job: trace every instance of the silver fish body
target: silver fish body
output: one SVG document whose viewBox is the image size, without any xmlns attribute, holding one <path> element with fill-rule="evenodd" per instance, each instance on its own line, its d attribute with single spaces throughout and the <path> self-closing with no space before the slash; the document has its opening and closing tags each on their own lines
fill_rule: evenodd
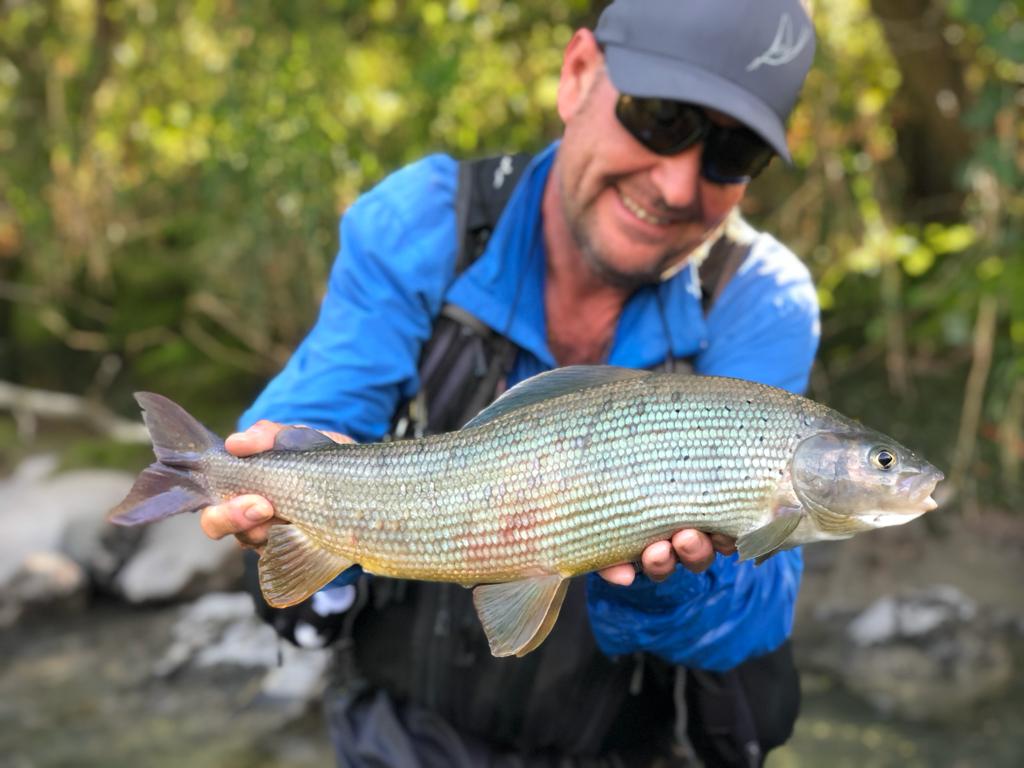
<svg viewBox="0 0 1024 768">
<path fill-rule="evenodd" d="M 935 506 L 929 495 L 942 474 L 907 449 L 817 403 L 774 388 L 734 379 L 651 373 L 599 367 L 579 367 L 549 372 L 515 387 L 461 431 L 409 441 L 361 445 L 323 444 L 306 451 L 277 450 L 245 459 L 232 458 L 211 436 L 206 447 L 193 450 L 183 466 L 204 504 L 245 493 L 265 495 L 293 530 L 272 535 L 264 591 L 272 603 L 289 604 L 306 596 L 353 562 L 378 575 L 476 585 L 542 584 L 534 611 L 551 611 L 566 578 L 636 558 L 646 546 L 686 527 L 737 537 L 741 558 L 764 558 L 778 549 L 908 520 Z M 505 615 L 507 596 L 499 589 L 477 592 L 498 595 L 499 610 L 487 632 L 506 635 L 523 622 Z M 122 521 L 141 522 L 140 498 L 136 493 L 114 512 Z M 143 399 L 148 425 L 171 419 L 157 402 Z M 525 652 L 540 642 L 532 636 L 510 652 Z M 894 460 L 890 466 L 878 466 L 879 450 Z M 307 567 L 318 556 L 320 569 Z"/>
<path fill-rule="evenodd" d="M 511 580 L 539 571 L 574 575 L 633 558 L 648 544 L 687 526 L 737 536 L 771 521 L 775 499 L 788 482 L 788 467 L 796 445 L 814 425 L 814 403 L 741 382 L 655 374 L 534 404 L 477 427 L 413 441 L 332 447 L 304 453 L 276 452 L 241 461 L 221 452 L 211 453 L 206 469 L 212 490 L 222 499 L 248 492 L 265 495 L 282 518 L 308 527 L 321 546 L 345 554 L 373 573 L 397 577 L 474 583 Z"/>
</svg>

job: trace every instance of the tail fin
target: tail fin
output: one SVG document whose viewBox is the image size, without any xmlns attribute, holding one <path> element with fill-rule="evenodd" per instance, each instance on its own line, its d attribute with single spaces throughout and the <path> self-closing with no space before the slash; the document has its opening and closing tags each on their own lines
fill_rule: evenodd
<svg viewBox="0 0 1024 768">
<path fill-rule="evenodd" d="M 153 522 L 179 513 L 197 511 L 213 502 L 200 469 L 202 457 L 210 451 L 221 449 L 222 443 L 219 437 L 207 429 L 177 404 L 162 396 L 150 393 L 136 393 L 135 397 L 143 410 L 143 417 L 150 434 L 157 460 L 140 474 L 128 495 L 111 513 L 109 518 L 114 524 L 130 526 Z"/>
</svg>

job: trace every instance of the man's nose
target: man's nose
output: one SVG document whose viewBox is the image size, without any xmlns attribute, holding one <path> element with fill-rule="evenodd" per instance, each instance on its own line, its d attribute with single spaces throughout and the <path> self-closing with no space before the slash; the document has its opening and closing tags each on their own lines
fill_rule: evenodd
<svg viewBox="0 0 1024 768">
<path fill-rule="evenodd" d="M 665 205 L 672 208 L 685 208 L 698 202 L 701 163 L 702 143 L 698 144 L 675 155 L 662 157 L 651 172 L 651 179 L 657 188 Z"/>
</svg>

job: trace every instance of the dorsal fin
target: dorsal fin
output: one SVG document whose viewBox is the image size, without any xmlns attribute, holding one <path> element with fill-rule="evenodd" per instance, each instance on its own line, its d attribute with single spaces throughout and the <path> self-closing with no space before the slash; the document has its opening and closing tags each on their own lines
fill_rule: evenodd
<svg viewBox="0 0 1024 768">
<path fill-rule="evenodd" d="M 563 395 L 608 384 L 617 381 L 650 375 L 649 371 L 602 365 L 579 365 L 555 369 L 529 378 L 512 387 L 467 423 L 463 429 L 479 426 L 517 409 Z"/>
</svg>

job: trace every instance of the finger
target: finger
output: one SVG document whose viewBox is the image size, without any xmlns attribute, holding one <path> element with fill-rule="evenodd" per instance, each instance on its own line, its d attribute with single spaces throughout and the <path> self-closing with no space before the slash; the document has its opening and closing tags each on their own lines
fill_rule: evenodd
<svg viewBox="0 0 1024 768">
<path fill-rule="evenodd" d="M 322 432 L 337 443 L 348 444 L 352 444 L 356 442 L 354 439 L 346 435 L 336 432 L 330 432 L 326 431 Z"/>
<path fill-rule="evenodd" d="M 634 581 L 635 575 L 635 569 L 633 565 L 628 563 L 624 563 L 607 567 L 598 571 L 599 576 L 612 584 L 623 586 L 628 586 Z"/>
<path fill-rule="evenodd" d="M 239 545 L 243 548 L 261 551 L 267 542 L 270 527 L 276 523 L 277 518 L 273 518 L 268 522 L 257 526 L 248 530 L 235 535 Z"/>
<path fill-rule="evenodd" d="M 685 529 L 676 533 L 672 539 L 672 547 L 680 562 L 689 570 L 694 573 L 699 573 L 707 569 L 714 560 L 715 554 L 710 537 L 698 531 L 691 529 Z"/>
<path fill-rule="evenodd" d="M 677 558 L 669 541 L 661 540 L 650 545 L 642 552 L 641 563 L 645 574 L 654 581 L 661 581 L 670 576 L 677 562 Z"/>
<path fill-rule="evenodd" d="M 208 507 L 201 511 L 200 524 L 203 531 L 209 538 L 216 539 L 245 532 L 268 521 L 273 517 L 274 511 L 269 501 L 259 495 L 244 495 L 232 499 L 221 504 Z"/>
<path fill-rule="evenodd" d="M 712 544 L 716 552 L 727 556 L 736 553 L 736 542 L 734 538 L 723 534 L 711 534 Z"/>
<path fill-rule="evenodd" d="M 279 424 L 265 420 L 260 420 L 243 432 L 231 434 L 225 441 L 225 447 L 228 452 L 236 456 L 243 457 L 269 450 L 273 447 L 275 437 L 283 427 Z"/>
</svg>

